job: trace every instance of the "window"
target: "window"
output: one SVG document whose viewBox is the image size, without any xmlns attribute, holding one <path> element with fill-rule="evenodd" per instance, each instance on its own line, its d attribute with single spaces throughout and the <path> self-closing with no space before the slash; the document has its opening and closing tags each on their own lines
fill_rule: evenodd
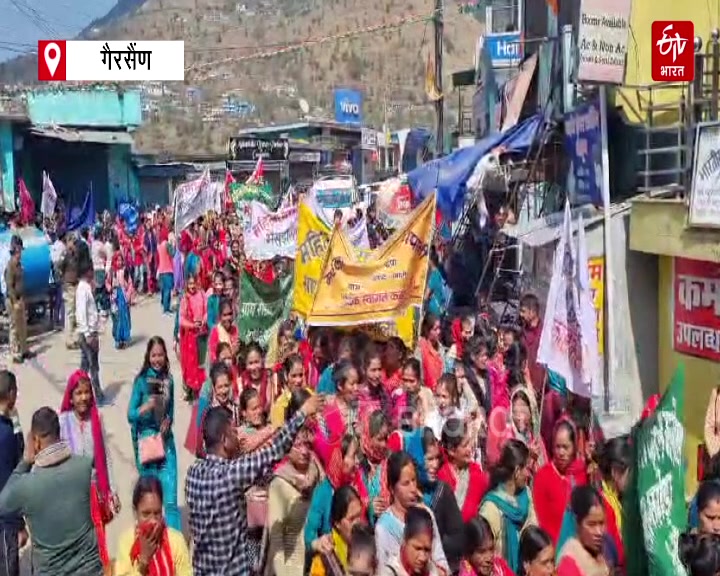
<svg viewBox="0 0 720 576">
<path fill-rule="evenodd" d="M 490 33 L 495 34 L 511 32 L 520 32 L 520 4 L 521 0 L 498 0 L 487 7 L 486 15 L 487 23 Z"/>
</svg>

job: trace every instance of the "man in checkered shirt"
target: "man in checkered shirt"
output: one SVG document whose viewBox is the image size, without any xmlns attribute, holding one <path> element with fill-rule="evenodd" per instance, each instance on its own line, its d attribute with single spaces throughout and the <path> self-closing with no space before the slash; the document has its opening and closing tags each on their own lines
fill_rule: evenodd
<svg viewBox="0 0 720 576">
<path fill-rule="evenodd" d="M 190 524 L 193 543 L 193 570 L 195 576 L 251 576 L 253 568 L 247 545 L 247 523 L 244 494 L 255 483 L 269 473 L 278 462 L 289 452 L 296 436 L 307 419 L 321 410 L 324 403 L 323 395 L 314 395 L 307 399 L 300 409 L 274 436 L 271 444 L 266 447 L 240 456 L 241 445 L 228 413 L 223 407 L 216 407 L 209 410 L 204 420 L 203 433 L 207 456 L 194 462 L 187 473 L 186 484 L 186 500 L 190 513 Z"/>
</svg>

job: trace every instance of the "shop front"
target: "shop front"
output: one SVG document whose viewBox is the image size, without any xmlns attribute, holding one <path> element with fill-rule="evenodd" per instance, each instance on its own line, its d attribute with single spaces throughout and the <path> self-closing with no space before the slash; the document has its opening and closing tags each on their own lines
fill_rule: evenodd
<svg viewBox="0 0 720 576">
<path fill-rule="evenodd" d="M 658 259 L 658 331 L 657 335 L 659 388 L 662 393 L 667 386 L 680 363 L 685 366 L 686 390 L 684 427 L 686 432 L 685 449 L 687 466 L 686 493 L 688 497 L 695 493 L 697 485 L 698 455 L 702 449 L 705 418 L 711 391 L 720 384 L 720 247 L 720 230 L 688 228 L 687 223 L 688 206 L 679 198 L 648 198 L 635 199 L 632 206 L 630 236 L 630 249 L 656 255 Z M 717 413 L 720 419 L 720 405 Z"/>
</svg>

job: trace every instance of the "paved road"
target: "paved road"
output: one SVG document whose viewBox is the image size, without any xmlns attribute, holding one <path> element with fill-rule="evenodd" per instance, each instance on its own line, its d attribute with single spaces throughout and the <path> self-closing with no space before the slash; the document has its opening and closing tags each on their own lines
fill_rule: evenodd
<svg viewBox="0 0 720 576">
<path fill-rule="evenodd" d="M 109 402 L 101 410 L 114 469 L 114 479 L 122 504 L 122 512 L 108 527 L 108 544 L 113 557 L 119 535 L 133 523 L 131 504 L 132 488 L 137 477 L 126 414 L 134 377 L 140 369 L 148 340 L 155 335 L 161 335 L 168 344 L 175 384 L 175 434 L 178 445 L 178 499 L 186 523 L 186 511 L 184 507 L 184 481 L 187 470 L 193 459 L 182 446 L 190 417 L 190 407 L 182 399 L 182 384 L 179 363 L 172 350 L 173 317 L 162 314 L 158 298 L 146 298 L 132 308 L 132 345 L 122 351 L 114 348 L 109 321 L 103 332 L 100 342 L 101 380 Z M 39 355 L 21 366 L 9 365 L 18 377 L 19 390 L 18 407 L 23 428 L 27 432 L 33 412 L 44 405 L 59 409 L 69 373 L 79 367 L 80 351 L 67 351 L 62 333 L 45 333 L 31 339 L 31 347 Z M 6 354 L 0 362 L 4 366 L 9 361 Z"/>
</svg>

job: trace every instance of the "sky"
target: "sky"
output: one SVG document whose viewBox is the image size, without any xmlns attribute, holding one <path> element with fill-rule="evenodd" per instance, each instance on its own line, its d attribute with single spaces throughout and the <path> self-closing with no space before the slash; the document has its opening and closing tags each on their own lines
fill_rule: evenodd
<svg viewBox="0 0 720 576">
<path fill-rule="evenodd" d="M 0 0 L 0 62 L 23 53 L 36 50 L 38 39 L 69 39 L 74 37 L 93 20 L 104 15 L 116 4 L 117 0 Z"/>
</svg>

